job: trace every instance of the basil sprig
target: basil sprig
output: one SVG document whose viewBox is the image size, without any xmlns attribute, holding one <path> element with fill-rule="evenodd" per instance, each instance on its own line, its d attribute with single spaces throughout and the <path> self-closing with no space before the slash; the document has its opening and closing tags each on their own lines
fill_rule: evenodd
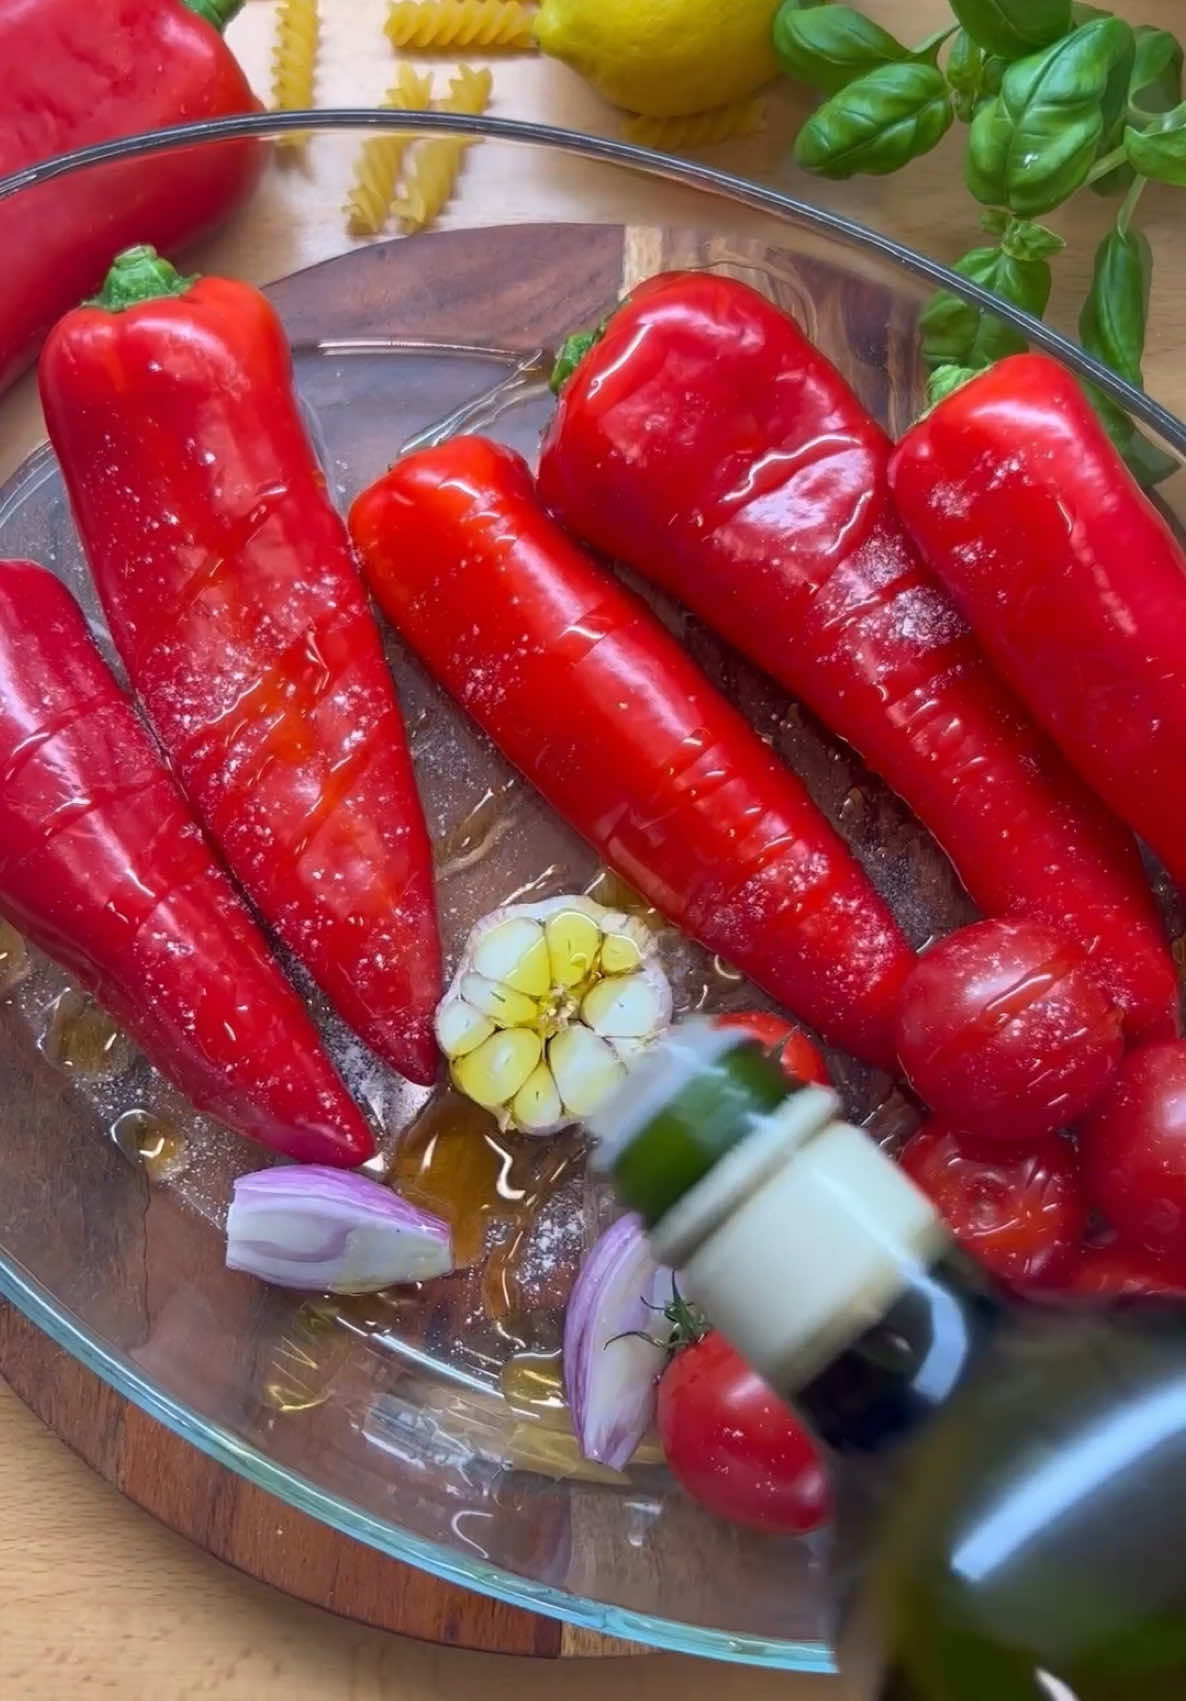
<svg viewBox="0 0 1186 1701">
<path fill-rule="evenodd" d="M 1166 28 L 1132 25 L 1087 0 L 950 0 L 952 26 L 914 45 L 902 42 L 855 6 L 819 0 L 784 0 L 774 24 L 775 49 L 785 72 L 825 97 L 800 127 L 794 158 L 803 169 L 831 178 L 893 173 L 938 146 L 956 121 L 967 126 L 963 174 L 992 242 L 969 249 L 954 269 L 1034 317 L 1043 316 L 1052 291 L 1052 261 L 1062 241 L 1038 220 L 1084 189 L 1120 197 L 1114 227 L 1101 243 L 1079 327 L 1084 347 L 1130 382 L 1141 384 L 1152 256 L 1133 219 L 1147 180 L 1186 188 L 1186 102 L 1183 98 L 1183 46 Z M 1021 333 L 997 316 L 941 291 L 920 317 L 920 341 L 936 393 L 1025 345 Z M 1105 424 L 1142 482 L 1153 484 L 1174 466 L 1138 433 L 1125 413 L 1100 392 L 1094 398 Z"/>
</svg>

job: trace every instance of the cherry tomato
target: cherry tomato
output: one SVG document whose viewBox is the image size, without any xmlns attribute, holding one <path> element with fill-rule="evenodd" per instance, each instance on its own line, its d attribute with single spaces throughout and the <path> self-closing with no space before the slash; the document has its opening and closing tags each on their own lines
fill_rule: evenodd
<svg viewBox="0 0 1186 1701">
<path fill-rule="evenodd" d="M 1186 1270 L 1159 1259 L 1144 1250 L 1120 1245 L 1085 1247 L 1068 1276 L 1067 1290 L 1073 1294 L 1117 1298 L 1150 1296 L 1186 1299 Z"/>
<path fill-rule="evenodd" d="M 1186 1265 L 1186 1041 L 1152 1044 L 1130 1052 L 1108 1090 L 1082 1124 L 1080 1134 L 1085 1183 L 1091 1201 L 1125 1237 L 1153 1253 Z"/>
<path fill-rule="evenodd" d="M 1076 1155 L 1071 1143 L 1053 1136 L 1027 1148 L 1009 1147 L 955 1131 L 934 1119 L 910 1137 L 899 1157 L 908 1174 L 932 1198 L 960 1245 L 1003 1281 L 1014 1287 L 1062 1283 L 1072 1268 L 1086 1228 L 1087 1207 L 1080 1183 Z"/>
<path fill-rule="evenodd" d="M 818 1049 L 802 1030 L 785 1019 L 770 1011 L 742 1011 L 723 1014 L 716 1018 L 717 1025 L 745 1030 L 757 1043 L 767 1049 L 780 1064 L 787 1075 L 796 1081 L 830 1085 L 825 1061 Z"/>
<path fill-rule="evenodd" d="M 930 1107 L 954 1126 L 996 1141 L 1036 1140 L 1068 1125 L 1091 1106 L 1113 1075 L 1123 1052 L 1121 1016 L 1092 977 L 1084 950 L 1044 928 L 1028 922 L 988 920 L 957 931 L 927 950 L 905 983 L 900 1003 L 897 1036 L 899 1056 L 910 1083 Z"/>
<path fill-rule="evenodd" d="M 676 1352 L 660 1380 L 657 1404 L 657 1431 L 668 1465 L 685 1490 L 709 1511 L 733 1523 L 802 1535 L 828 1521 L 832 1504 L 826 1472 L 814 1442 L 781 1401 L 720 1334 L 710 1331 L 695 1343 Z"/>
</svg>

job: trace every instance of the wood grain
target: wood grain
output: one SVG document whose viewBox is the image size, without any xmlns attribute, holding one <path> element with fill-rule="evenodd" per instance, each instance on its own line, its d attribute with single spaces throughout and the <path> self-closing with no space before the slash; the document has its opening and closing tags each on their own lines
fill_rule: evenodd
<svg viewBox="0 0 1186 1701">
<path fill-rule="evenodd" d="M 0 1387 L 0 1694 L 15 1701 L 56 1701 L 75 1695 L 119 1696 L 121 1701 L 247 1700 L 342 1701 L 444 1701 L 474 1694 L 531 1701 L 555 1685 L 546 1662 L 485 1657 L 423 1646 L 329 1618 L 235 1574 L 154 1523 L 84 1468 Z M 806 102 L 797 91 L 777 90 L 766 135 L 720 149 L 714 159 L 842 211 L 948 260 L 976 241 L 974 215 L 960 183 L 956 137 L 901 177 L 832 186 L 803 178 L 786 164 L 787 143 Z M 476 149 L 448 223 L 500 223 L 518 216 L 649 221 L 679 217 L 686 198 L 612 174 L 502 149 Z M 321 137 L 302 166 L 272 173 L 250 215 L 220 241 L 217 262 L 263 281 L 340 251 L 340 201 L 349 177 L 351 141 Z M 1180 199 L 1167 190 L 1148 194 L 1140 214 L 1158 260 L 1146 377 L 1153 395 L 1186 413 L 1186 297 L 1176 285 L 1186 242 Z M 322 105 L 376 100 L 390 80 L 391 61 L 379 32 L 386 0 L 323 0 L 326 41 L 317 97 Z M 652 1656 L 626 1679 L 644 1700 L 844 1701 L 840 1683 L 697 1666 L 692 1662 Z M 615 116 L 562 66 L 526 61 L 496 66 L 495 110 L 612 134 Z M 1068 329 L 1089 273 L 1092 244 L 1109 216 L 1105 205 L 1085 197 L 1054 221 L 1072 245 L 1057 263 L 1052 319 Z M 272 0 L 251 0 L 231 29 L 231 40 L 261 89 L 266 88 Z M 864 0 L 864 9 L 906 39 L 917 39 L 950 16 L 944 0 Z M 40 433 L 33 387 L 26 384 L 0 417 L 0 472 L 6 473 Z M 81 1396 L 68 1393 L 43 1360 L 28 1363 L 28 1392 L 51 1409 L 61 1399 L 97 1402 L 110 1445 L 117 1443 L 123 1420 L 92 1384 Z M 1116 9 L 1136 20 L 1181 27 L 1181 0 L 1118 0 Z M 565 1689 L 576 1696 L 600 1694 L 609 1673 L 577 1662 L 565 1669 Z"/>
</svg>

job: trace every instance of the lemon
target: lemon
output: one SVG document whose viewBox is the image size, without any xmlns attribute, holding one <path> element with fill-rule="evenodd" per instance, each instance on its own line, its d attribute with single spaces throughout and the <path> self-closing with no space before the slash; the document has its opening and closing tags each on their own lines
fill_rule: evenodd
<svg viewBox="0 0 1186 1701">
<path fill-rule="evenodd" d="M 652 117 L 686 116 L 749 96 L 773 77 L 777 68 L 772 41 L 773 20 L 781 0 L 543 0 L 534 23 L 539 48 L 571 66 L 613 104 Z"/>
</svg>

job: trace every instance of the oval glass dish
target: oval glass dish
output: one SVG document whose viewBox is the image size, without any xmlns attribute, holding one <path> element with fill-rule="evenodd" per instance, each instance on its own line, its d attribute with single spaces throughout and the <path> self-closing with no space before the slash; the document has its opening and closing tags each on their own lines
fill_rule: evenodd
<svg viewBox="0 0 1186 1701">
<path fill-rule="evenodd" d="M 399 1559 L 516 1604 L 644 1644 L 792 1669 L 830 1670 L 828 1543 L 750 1535 L 707 1518 L 679 1492 L 647 1444 L 624 1476 L 582 1462 L 558 1388 L 558 1351 L 565 1299 L 581 1254 L 605 1219 L 607 1200 L 585 1181 L 578 1138 L 513 1139 L 443 1088 L 429 1094 L 388 1073 L 310 998 L 347 1081 L 383 1136 L 376 1172 L 451 1220 L 462 1269 L 444 1281 L 355 1301 L 289 1295 L 224 1270 L 222 1231 L 232 1177 L 265 1161 L 261 1153 L 192 1114 L 67 980 L 0 923 L 0 1073 L 6 1098 L 0 1168 L 0 1293 L 122 1394 L 222 1463 L 294 1506 Z M 890 431 L 901 431 L 923 404 L 916 317 L 935 286 L 985 306 L 991 299 L 938 266 L 844 220 L 701 165 L 539 125 L 363 110 L 250 118 L 111 144 L 0 183 L 33 211 L 85 175 L 99 219 L 110 162 L 257 133 L 310 130 L 315 170 L 269 173 L 250 208 L 187 260 L 189 269 L 229 272 L 266 286 L 292 340 L 298 389 L 331 490 L 342 506 L 404 448 L 461 429 L 487 431 L 532 457 L 549 409 L 549 354 L 569 330 L 592 324 L 637 280 L 669 267 L 712 267 L 746 279 L 794 314 Z M 474 920 L 503 902 L 580 890 L 629 906 L 632 898 L 501 760 L 388 633 L 387 639 L 435 848 L 441 924 L 450 963 Z M 943 858 L 902 806 L 836 740 L 687 617 L 652 599 L 692 653 L 803 780 L 863 860 L 916 944 L 971 913 Z M 484 140 L 467 158 L 467 208 L 498 187 L 499 222 L 374 243 L 348 237 L 340 208 L 359 140 L 395 126 Z M 0 554 L 42 560 L 75 590 L 107 644 L 28 379 L 1 402 Z M 1005 309 L 1025 336 L 1110 392 L 1177 463 L 1157 500 L 1186 521 L 1186 427 L 1042 326 Z M 665 929 L 659 936 L 680 1009 L 736 1009 L 766 1003 L 734 974 Z M 835 1056 L 830 1061 L 851 1113 L 892 1140 L 910 1127 L 913 1111 L 889 1080 Z"/>
</svg>

